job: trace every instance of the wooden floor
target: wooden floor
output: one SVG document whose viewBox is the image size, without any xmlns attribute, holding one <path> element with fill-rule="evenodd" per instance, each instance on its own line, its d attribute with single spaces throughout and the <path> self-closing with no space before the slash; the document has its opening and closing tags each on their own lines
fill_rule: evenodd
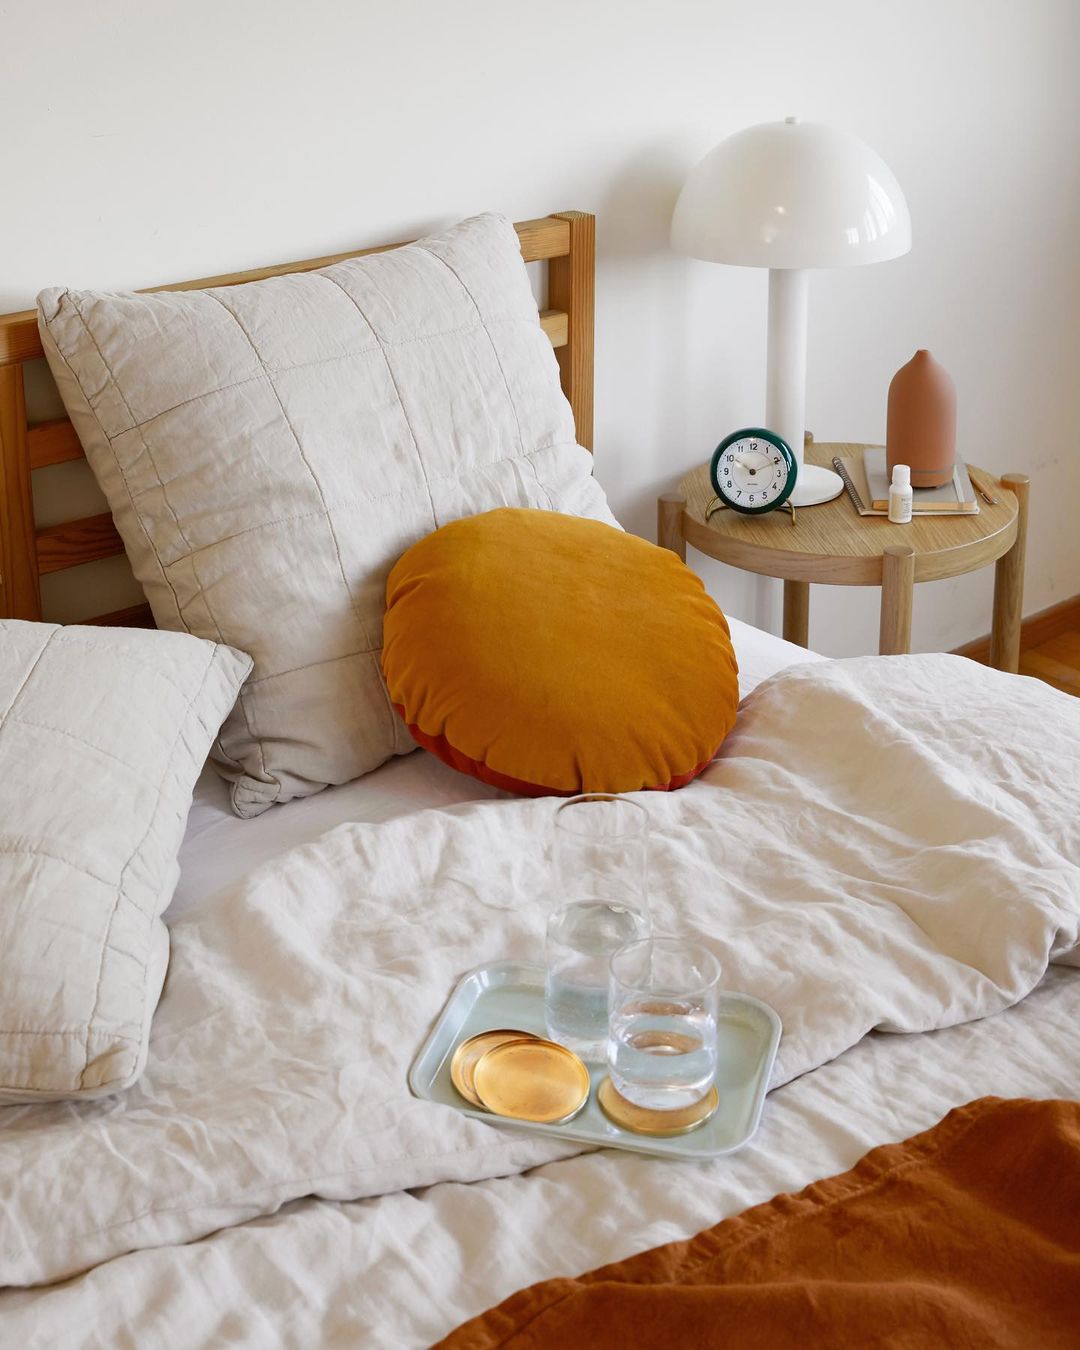
<svg viewBox="0 0 1080 1350">
<path fill-rule="evenodd" d="M 1021 652 L 1019 669 L 1022 674 L 1036 677 L 1065 692 L 1080 696 L 1080 629 L 1076 629 L 1051 638 L 1043 643 Z"/>
<path fill-rule="evenodd" d="M 1080 594 L 1026 617 L 1021 626 L 1019 672 L 1024 675 L 1037 678 L 1069 694 L 1080 697 Z M 956 653 L 988 664 L 990 641 L 988 636 L 956 648 Z"/>
</svg>

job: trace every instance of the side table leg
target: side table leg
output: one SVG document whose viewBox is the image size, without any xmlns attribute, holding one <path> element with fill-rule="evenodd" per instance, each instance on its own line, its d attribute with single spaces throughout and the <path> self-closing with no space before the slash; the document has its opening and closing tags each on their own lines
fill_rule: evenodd
<svg viewBox="0 0 1080 1350">
<path fill-rule="evenodd" d="M 809 607 L 810 583 L 785 579 L 783 597 L 783 639 L 806 648 L 808 644 Z"/>
<path fill-rule="evenodd" d="M 883 554 L 881 610 L 880 616 L 879 653 L 883 655 L 906 654 L 910 650 L 915 558 L 915 551 L 909 544 L 886 547 Z"/>
<path fill-rule="evenodd" d="M 682 561 L 686 561 L 686 543 L 682 527 L 682 519 L 686 503 L 684 497 L 677 493 L 666 493 L 658 497 L 658 518 L 657 541 L 660 546 L 674 552 Z"/>
<path fill-rule="evenodd" d="M 1015 493 L 1018 505 L 1016 538 L 1012 548 L 996 562 L 989 665 L 1001 670 L 1016 673 L 1019 666 L 1028 506 L 1030 479 L 1024 474 L 1007 474 L 1000 479 L 1001 487 Z"/>
</svg>

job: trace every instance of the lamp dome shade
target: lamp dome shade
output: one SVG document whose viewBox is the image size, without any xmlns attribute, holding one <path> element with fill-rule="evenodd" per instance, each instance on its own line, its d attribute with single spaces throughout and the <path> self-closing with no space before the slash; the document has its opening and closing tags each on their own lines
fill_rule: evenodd
<svg viewBox="0 0 1080 1350">
<path fill-rule="evenodd" d="M 791 119 L 749 127 L 723 140 L 692 170 L 678 198 L 670 234 L 674 248 L 696 258 L 738 265 L 785 269 L 826 268 L 873 263 L 898 257 L 911 249 L 911 225 L 907 202 L 895 176 L 874 150 L 854 136 L 821 124 Z"/>
</svg>

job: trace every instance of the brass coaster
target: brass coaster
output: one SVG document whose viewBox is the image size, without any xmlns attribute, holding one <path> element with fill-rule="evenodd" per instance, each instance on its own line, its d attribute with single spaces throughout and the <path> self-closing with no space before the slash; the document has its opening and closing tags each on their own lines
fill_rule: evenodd
<svg viewBox="0 0 1080 1350">
<path fill-rule="evenodd" d="M 538 1039 L 533 1034 L 525 1031 L 508 1029 L 493 1029 L 475 1035 L 465 1040 L 456 1049 L 451 1060 L 450 1071 L 453 1087 L 472 1105 L 483 1108 L 484 1104 L 476 1094 L 474 1082 L 474 1073 L 477 1062 L 490 1049 L 510 1041 Z"/>
<path fill-rule="evenodd" d="M 660 1138 L 686 1134 L 707 1122 L 715 1113 L 719 1104 L 719 1095 L 715 1084 L 702 1099 L 688 1107 L 668 1111 L 651 1110 L 631 1103 L 616 1090 L 610 1078 L 606 1076 L 598 1089 L 597 1100 L 601 1108 L 610 1121 L 620 1128 L 636 1134 Z"/>
<path fill-rule="evenodd" d="M 508 1041 L 487 1050 L 475 1064 L 473 1085 L 482 1105 L 495 1114 L 545 1124 L 561 1124 L 567 1122 L 583 1108 L 589 1097 L 590 1080 L 587 1068 L 577 1055 L 557 1043 L 539 1038 Z"/>
</svg>

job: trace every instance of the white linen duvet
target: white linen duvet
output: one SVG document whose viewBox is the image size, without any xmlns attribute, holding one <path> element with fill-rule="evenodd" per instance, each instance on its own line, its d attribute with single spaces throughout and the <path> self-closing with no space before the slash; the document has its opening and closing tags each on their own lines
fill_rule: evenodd
<svg viewBox="0 0 1080 1350">
<path fill-rule="evenodd" d="M 52 1282 L 110 1262 L 64 1288 L 0 1295 L 0 1326 L 48 1329 L 50 1345 L 88 1332 L 66 1319 L 94 1309 L 91 1338 L 141 1308 L 140 1346 L 187 1335 L 151 1315 L 158 1302 L 175 1310 L 198 1288 L 232 1289 L 237 1342 L 269 1345 L 280 1339 L 365 1344 L 421 1344 L 529 1280 L 575 1271 L 692 1231 L 773 1193 L 846 1165 L 865 1148 L 923 1127 L 927 1102 L 938 1112 L 983 1090 L 1010 1063 L 1024 1091 L 1077 1092 L 1080 1082 L 1019 1045 L 1023 1028 L 1079 1007 L 1077 976 L 1064 970 L 1000 1025 L 1001 1058 L 994 1062 L 993 1022 L 954 1031 L 974 1087 L 958 1096 L 941 1038 L 873 1039 L 770 1099 L 760 1137 L 743 1155 L 703 1167 L 605 1153 L 552 1165 L 533 1176 L 463 1188 L 452 1183 L 512 1174 L 577 1150 L 477 1122 L 409 1096 L 404 1077 L 418 1045 L 460 973 L 488 959 L 537 956 L 550 895 L 547 844 L 554 803 L 495 800 L 368 825 L 346 825 L 260 869 L 244 884 L 189 911 L 172 927 L 173 956 L 144 1080 L 127 1094 L 94 1103 L 10 1108 L 0 1113 L 0 1284 Z M 698 783 L 679 793 L 643 795 L 654 821 L 652 896 L 656 929 L 694 934 L 718 950 L 727 984 L 772 1002 L 786 1024 L 774 1084 L 786 1083 L 854 1047 L 870 1030 L 929 1031 L 1001 1012 L 1036 988 L 1051 962 L 1075 964 L 1080 931 L 1080 704 L 1034 682 L 997 675 L 954 657 L 910 657 L 809 664 L 777 675 L 748 699 L 722 755 Z M 423 1263 L 410 1262 L 411 1296 L 377 1276 L 413 1228 L 432 1250 L 430 1307 L 416 1293 Z M 806 1114 L 832 1117 L 828 1144 L 810 1159 L 797 1137 Z M 208 1310 L 195 1316 L 195 1342 L 224 1335 Z M 331 1250 L 343 1255 L 326 1286 L 308 1284 Z M 937 1095 L 913 1089 L 910 1074 L 938 1075 Z M 516 1253 L 504 1269 L 486 1265 L 499 1250 Z M 263 1312 L 242 1306 L 266 1287 Z M 842 1066 L 857 1059 L 865 1071 L 854 1081 Z M 456 1268 L 468 1253 L 484 1270 Z M 421 1198 L 397 1193 L 435 1185 Z"/>
</svg>

